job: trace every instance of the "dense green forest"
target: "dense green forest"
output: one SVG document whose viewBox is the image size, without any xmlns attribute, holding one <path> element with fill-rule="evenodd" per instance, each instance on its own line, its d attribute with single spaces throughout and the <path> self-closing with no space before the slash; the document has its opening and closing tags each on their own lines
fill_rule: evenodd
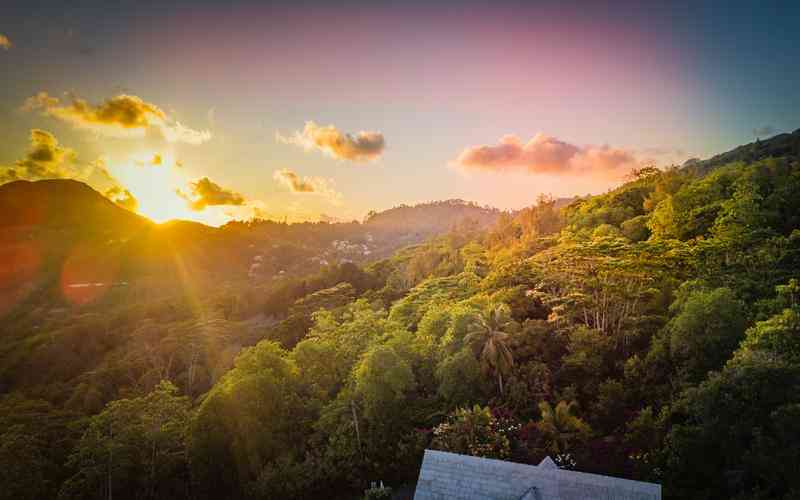
<svg viewBox="0 0 800 500">
<path fill-rule="evenodd" d="M 723 162 L 693 162 L 681 168 L 638 170 L 622 187 L 565 204 L 544 196 L 520 212 L 500 214 L 467 204 L 449 202 L 469 216 L 443 227 L 438 206 L 412 242 L 395 235 L 380 254 L 354 262 L 342 258 L 273 278 L 280 266 L 266 275 L 246 276 L 255 231 L 273 231 L 262 242 L 298 246 L 310 232 L 288 241 L 289 225 L 261 222 L 231 224 L 215 253 L 241 249 L 242 277 L 218 287 L 219 268 L 197 257 L 177 266 L 175 287 L 155 293 L 129 273 L 130 286 L 107 289 L 103 295 L 75 302 L 59 296 L 58 277 L 46 277 L 27 295 L 6 294 L 0 349 L 0 498 L 123 499 L 360 498 L 372 480 L 397 488 L 414 483 L 425 447 L 534 464 L 549 454 L 561 467 L 662 483 L 666 499 L 788 499 L 800 497 L 800 166 L 800 131 L 775 138 L 791 147 L 754 143 L 733 151 Z M 418 211 L 402 207 L 349 228 L 359 239 L 401 224 L 405 235 Z M 29 276 L 3 267 L 0 277 L 18 291 Z M 3 252 L 19 257 L 19 242 L 38 237 L 29 230 Z M 286 258 L 315 255 L 307 247 Z M 48 266 L 66 265 L 51 255 Z M 335 237 L 321 236 L 320 249 Z"/>
</svg>

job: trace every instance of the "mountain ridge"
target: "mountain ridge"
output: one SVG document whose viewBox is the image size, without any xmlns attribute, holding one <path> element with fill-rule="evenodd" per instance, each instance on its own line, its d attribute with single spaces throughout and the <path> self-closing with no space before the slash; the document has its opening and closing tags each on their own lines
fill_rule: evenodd
<svg viewBox="0 0 800 500">
<path fill-rule="evenodd" d="M 704 160 L 690 159 L 680 167 L 698 175 L 704 175 L 721 166 L 736 162 L 751 163 L 765 158 L 792 157 L 800 157 L 800 128 L 790 133 L 781 133 L 764 140 L 759 140 L 737 147 Z"/>
</svg>

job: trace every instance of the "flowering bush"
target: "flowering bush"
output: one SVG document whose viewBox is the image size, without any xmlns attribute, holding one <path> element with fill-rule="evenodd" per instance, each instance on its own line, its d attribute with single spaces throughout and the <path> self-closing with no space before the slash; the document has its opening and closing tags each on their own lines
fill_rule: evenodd
<svg viewBox="0 0 800 500">
<path fill-rule="evenodd" d="M 392 488 L 384 486 L 382 480 L 378 486 L 374 482 L 369 489 L 365 490 L 364 500 L 390 500 L 392 497 Z"/>
<path fill-rule="evenodd" d="M 510 414 L 475 405 L 472 409 L 458 409 L 450 415 L 448 419 L 433 429 L 433 438 L 431 448 L 456 453 L 489 458 L 506 459 L 511 456 L 511 439 L 518 433 L 520 426 Z"/>
</svg>

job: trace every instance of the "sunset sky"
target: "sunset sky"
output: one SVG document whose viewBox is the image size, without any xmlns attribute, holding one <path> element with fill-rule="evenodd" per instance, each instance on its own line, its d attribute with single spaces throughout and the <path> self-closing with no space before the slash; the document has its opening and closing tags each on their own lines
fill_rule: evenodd
<svg viewBox="0 0 800 500">
<path fill-rule="evenodd" d="M 98 190 L 158 221 L 181 217 L 218 225 L 230 219 L 257 216 L 291 220 L 360 219 L 368 210 L 437 199 L 461 198 L 506 209 L 530 205 L 541 192 L 561 196 L 602 192 L 618 183 L 631 168 L 654 162 L 661 166 L 712 155 L 743 143 L 800 127 L 800 2 L 351 2 L 225 2 L 71 2 L 15 2 L 0 2 L 0 138 L 0 183 L 17 178 L 72 177 L 87 181 Z"/>
</svg>

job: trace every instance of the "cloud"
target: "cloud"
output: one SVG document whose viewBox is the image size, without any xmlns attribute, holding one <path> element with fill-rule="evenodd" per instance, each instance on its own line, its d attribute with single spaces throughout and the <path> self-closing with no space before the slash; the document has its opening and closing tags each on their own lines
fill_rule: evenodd
<svg viewBox="0 0 800 500">
<path fill-rule="evenodd" d="M 240 194 L 234 191 L 223 188 L 206 177 L 202 177 L 196 181 L 189 184 L 189 193 L 184 193 L 179 190 L 176 191 L 178 195 L 186 200 L 189 208 L 195 211 L 201 211 L 210 206 L 220 206 L 224 205 L 237 206 L 241 206 L 245 204 L 245 198 Z"/>
<path fill-rule="evenodd" d="M 301 177 L 293 171 L 287 168 L 274 171 L 273 178 L 288 188 L 295 193 L 309 193 L 318 194 L 326 197 L 335 204 L 341 203 L 342 195 L 333 188 L 333 181 L 318 177 L 311 177 L 309 176 Z"/>
<path fill-rule="evenodd" d="M 104 195 L 119 205 L 132 211 L 136 211 L 138 207 L 138 202 L 131 192 L 123 187 L 115 177 L 111 174 L 102 158 L 81 166 L 74 164 L 77 156 L 72 149 L 62 146 L 52 133 L 39 129 L 32 129 L 30 137 L 30 147 L 24 158 L 15 162 L 14 166 L 6 167 L 0 167 L 0 184 L 17 180 L 26 180 L 33 181 L 45 179 L 76 179 L 89 183 L 110 187 L 104 191 Z"/>
<path fill-rule="evenodd" d="M 288 169 L 285 168 L 274 172 L 273 178 L 288 187 L 292 192 L 307 193 L 312 193 L 316 191 L 316 188 L 311 178 L 306 177 L 305 179 L 300 178 L 296 173 Z"/>
<path fill-rule="evenodd" d="M 357 162 L 364 162 L 378 159 L 382 154 L 385 148 L 385 140 L 383 134 L 376 132 L 361 131 L 355 134 L 344 133 L 340 131 L 333 125 L 319 126 L 314 121 L 307 121 L 302 132 L 297 130 L 292 136 L 286 137 L 277 132 L 276 137 L 279 142 L 297 145 L 309 150 L 315 149 L 325 152 L 336 159 Z"/>
<path fill-rule="evenodd" d="M 13 45 L 11 41 L 6 35 L 2 34 L 0 34 L 0 46 L 3 50 L 7 50 L 12 49 Z"/>
<path fill-rule="evenodd" d="M 123 187 L 107 168 L 103 158 L 81 165 L 76 165 L 77 154 L 72 149 L 62 146 L 53 134 L 45 130 L 33 129 L 31 133 L 31 144 L 24 158 L 15 162 L 12 167 L 0 166 L 0 184 L 18 180 L 35 181 L 45 179 L 77 179 L 93 185 L 111 186 L 103 192 L 106 197 L 118 205 L 134 212 L 138 209 L 139 203 L 132 193 Z"/>
<path fill-rule="evenodd" d="M 767 124 L 766 126 L 754 128 L 752 134 L 758 138 L 765 137 L 769 137 L 775 134 L 777 131 L 775 128 Z"/>
<path fill-rule="evenodd" d="M 70 123 L 77 127 L 89 129 L 104 135 L 115 137 L 144 137 L 148 135 L 155 135 L 169 142 L 181 142 L 198 145 L 211 139 L 211 132 L 194 130 L 185 126 L 171 117 L 156 105 L 149 103 L 134 95 L 121 94 L 106 100 L 100 104 L 94 105 L 76 96 L 70 97 L 70 102 L 63 102 L 59 98 L 51 96 L 46 92 L 41 92 L 25 100 L 23 109 L 30 111 L 38 110 L 44 114 Z"/>
<path fill-rule="evenodd" d="M 503 136 L 497 145 L 470 147 L 464 150 L 452 164 L 457 167 L 466 170 L 498 172 L 515 172 L 519 171 L 535 174 L 578 175 L 589 175 L 605 177 L 619 177 L 640 164 L 631 151 L 607 146 L 592 146 L 580 147 L 539 132 L 525 144 L 519 137 L 512 135 Z"/>
<path fill-rule="evenodd" d="M 114 186 L 105 191 L 104 195 L 118 205 L 135 213 L 138 209 L 138 200 L 134 197 L 130 191 L 120 186 Z"/>
<path fill-rule="evenodd" d="M 71 178 L 76 176 L 80 173 L 71 164 L 77 156 L 74 151 L 61 145 L 52 133 L 39 129 L 32 129 L 30 135 L 30 147 L 24 158 L 16 161 L 13 166 L 0 167 L 0 183 L 23 179 L 28 180 L 35 180 L 51 178 Z"/>
<path fill-rule="evenodd" d="M 138 166 L 144 167 L 145 166 L 161 166 L 164 162 L 163 158 L 161 154 L 156 153 L 151 157 L 146 160 L 134 160 L 134 163 Z"/>
</svg>

